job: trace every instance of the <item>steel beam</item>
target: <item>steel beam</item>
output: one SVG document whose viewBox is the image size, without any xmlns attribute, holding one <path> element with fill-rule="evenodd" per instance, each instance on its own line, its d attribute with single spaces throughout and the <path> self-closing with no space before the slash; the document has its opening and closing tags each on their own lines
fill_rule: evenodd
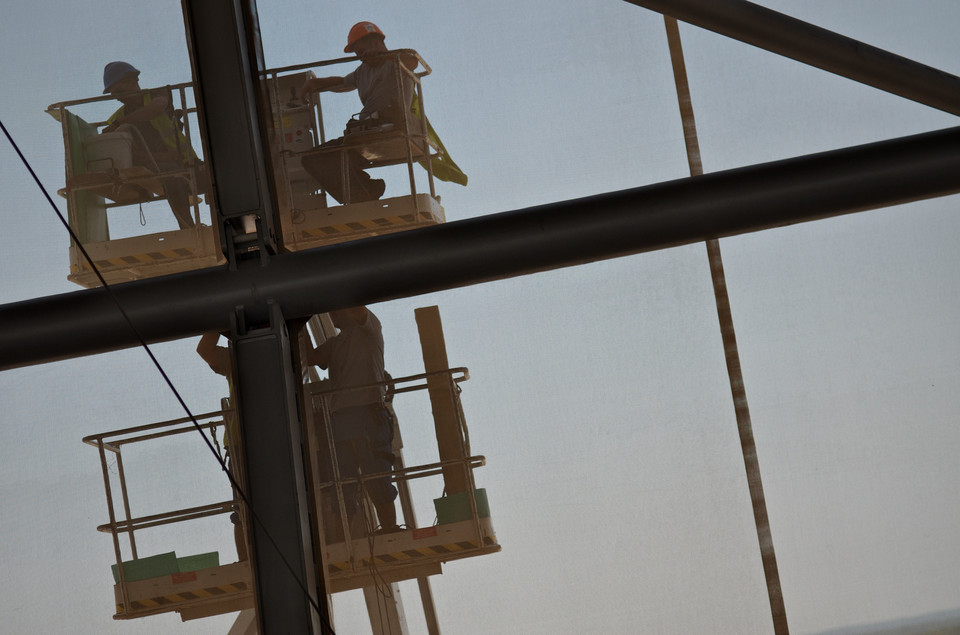
<svg viewBox="0 0 960 635">
<path fill-rule="evenodd" d="M 251 504 L 244 525 L 249 531 L 257 605 L 257 616 L 260 633 L 324 633 L 321 617 L 311 606 L 310 598 L 318 608 L 326 601 L 318 589 L 307 492 L 302 459 L 301 425 L 298 408 L 299 372 L 295 374 L 289 339 L 282 315 L 274 308 L 269 325 L 234 334 L 231 346 L 235 369 L 241 442 L 247 498 Z"/>
<path fill-rule="evenodd" d="M 624 0 L 629 3 L 668 15 L 677 19 L 874 87 L 956 115 L 960 115 L 960 77 L 936 69 L 744 0 Z"/>
<path fill-rule="evenodd" d="M 322 576 L 318 575 L 310 522 L 312 516 L 302 460 L 301 422 L 299 408 L 300 374 L 295 365 L 284 316 L 272 297 L 252 296 L 220 307 L 220 324 L 231 322 L 231 345 L 238 412 L 247 519 L 243 525 L 249 534 L 259 633 L 329 633 L 329 612 Z M 272 186 L 266 162 L 263 119 L 257 97 L 263 65 L 260 50 L 256 4 L 254 0 L 183 0 L 183 11 L 208 166 L 211 171 L 214 201 L 213 220 L 220 232 L 222 248 L 233 273 L 266 268 L 276 250 Z M 191 301 L 184 289 L 168 299 L 175 302 Z M 166 312 L 165 301 L 153 304 L 158 317 Z"/>
<path fill-rule="evenodd" d="M 267 118 L 261 115 L 257 93 L 263 88 L 259 78 L 263 66 L 259 43 L 255 3 L 248 0 L 182 0 L 192 64 L 202 139 L 213 186 L 214 208 L 223 252 L 232 264 L 242 245 L 256 244 L 270 253 L 277 252 L 273 187 L 266 164 L 264 131 L 272 129 L 262 124 Z M 254 217 L 259 228 L 259 235 L 247 233 L 245 217 Z"/>
<path fill-rule="evenodd" d="M 231 271 L 222 267 L 115 285 L 112 292 L 147 342 L 166 341 L 230 327 L 226 320 L 233 308 L 243 305 L 253 321 L 267 322 L 267 299 L 275 300 L 288 320 L 344 307 L 366 304 L 792 224 L 960 192 L 960 127 L 677 180 L 653 185 L 272 257 L 268 266 Z M 91 289 L 0 306 L 0 370 L 131 347 L 138 343 L 105 289 Z"/>
</svg>

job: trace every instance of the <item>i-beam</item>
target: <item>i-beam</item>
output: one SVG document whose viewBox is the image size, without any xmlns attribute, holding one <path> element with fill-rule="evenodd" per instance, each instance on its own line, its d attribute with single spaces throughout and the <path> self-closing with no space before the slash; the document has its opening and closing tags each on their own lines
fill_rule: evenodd
<svg viewBox="0 0 960 635">
<path fill-rule="evenodd" d="M 624 0 L 631 3 L 766 50 L 944 111 L 960 116 L 960 79 L 956 76 L 775 11 L 745 0 Z"/>
<path fill-rule="evenodd" d="M 232 271 L 222 267 L 115 285 L 112 289 L 148 342 L 160 342 L 230 327 L 227 317 L 240 304 L 255 318 L 267 321 L 267 300 L 275 299 L 287 321 L 348 306 L 378 302 L 525 274 L 957 193 L 960 189 L 960 127 L 652 185 L 273 257 L 268 266 Z M 104 289 L 91 289 L 0 306 L 0 370 L 131 347 L 137 343 Z"/>
</svg>

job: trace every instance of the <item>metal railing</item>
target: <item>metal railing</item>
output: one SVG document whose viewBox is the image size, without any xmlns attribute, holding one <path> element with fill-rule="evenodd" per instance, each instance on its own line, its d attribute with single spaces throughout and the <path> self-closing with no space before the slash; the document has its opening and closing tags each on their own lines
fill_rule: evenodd
<svg viewBox="0 0 960 635">
<path fill-rule="evenodd" d="M 192 140 L 190 116 L 197 114 L 197 108 L 188 106 L 187 94 L 193 87 L 193 83 L 180 83 L 141 89 L 141 94 L 164 92 L 176 97 L 176 104 L 170 104 L 175 117 L 172 123 L 180 134 L 175 134 L 173 138 L 176 144 L 174 150 L 179 157 L 189 155 L 182 168 L 161 170 L 154 165 L 152 174 L 135 176 L 121 175 L 115 167 L 104 172 L 110 180 L 105 182 L 85 183 L 76 179 L 81 173 L 77 173 L 70 157 L 72 146 L 69 125 L 68 108 L 102 102 L 117 101 L 117 95 L 108 95 L 58 102 L 48 106 L 45 111 L 61 123 L 66 154 L 66 186 L 58 192 L 69 201 L 71 227 L 77 227 L 79 223 L 75 193 L 95 190 L 107 183 L 118 189 L 123 184 L 139 185 L 144 192 L 143 197 L 134 202 L 118 202 L 104 204 L 107 209 L 165 199 L 145 187 L 159 178 L 185 178 L 189 184 L 189 190 L 193 196 L 191 203 L 193 221 L 199 226 L 199 195 L 207 178 L 202 174 L 204 165 L 193 150 L 199 146 Z M 111 123 L 106 120 L 85 122 L 98 131 Z M 147 154 L 151 154 L 142 139 L 137 142 L 142 144 Z M 188 147 L 182 147 L 181 134 Z"/>
<path fill-rule="evenodd" d="M 366 482 L 387 477 L 397 484 L 400 495 L 403 521 L 409 530 L 417 527 L 407 482 L 440 475 L 447 466 L 462 466 L 469 491 L 469 502 L 477 544 L 482 546 L 484 537 L 475 496 L 476 484 L 472 473 L 475 468 L 485 465 L 485 456 L 470 456 L 469 435 L 459 397 L 459 384 L 469 378 L 466 367 L 390 379 L 385 382 L 350 387 L 335 391 L 327 390 L 325 381 L 305 383 L 304 395 L 318 407 L 313 412 L 320 412 L 327 439 L 333 439 L 326 399 L 334 394 L 378 387 L 385 388 L 389 403 L 396 396 L 427 389 L 427 379 L 439 376 L 447 378 L 456 406 L 456 424 L 460 434 L 460 458 L 444 460 L 408 467 L 403 465 L 400 452 L 391 471 L 345 477 L 340 476 L 335 449 L 331 442 L 323 449 L 314 434 L 307 434 L 314 496 L 318 512 L 322 509 L 320 493 L 332 488 L 336 493 L 341 528 L 353 560 L 353 541 L 347 519 L 344 485 L 358 484 L 361 493 Z M 234 499 L 135 517 L 131 511 L 127 474 L 122 451 L 127 446 L 196 432 L 197 428 L 189 417 L 185 417 L 91 435 L 83 438 L 83 442 L 98 449 L 110 522 L 97 526 L 98 531 L 111 534 L 118 571 L 119 587 L 123 603 L 127 604 L 126 579 L 123 564 L 122 535 L 126 535 L 132 560 L 139 559 L 136 533 L 144 530 L 243 510 L 243 505 Z M 228 436 L 233 433 L 232 418 L 237 415 L 224 399 L 225 409 L 195 416 L 200 430 L 211 435 L 218 451 L 216 428 L 225 427 Z M 314 457 L 322 458 L 325 453 L 332 467 L 333 480 L 319 482 Z M 116 492 L 111 476 L 111 458 L 115 460 L 115 475 L 120 491 Z M 237 466 L 231 465 L 230 469 L 235 475 Z M 233 446 L 237 439 L 228 442 Z"/>
<path fill-rule="evenodd" d="M 316 478 L 318 508 L 321 491 L 333 489 L 336 495 L 338 519 L 353 571 L 357 572 L 362 566 L 355 553 L 353 540 L 367 535 L 353 536 L 347 512 L 347 503 L 344 493 L 344 486 L 357 483 L 359 492 L 365 492 L 365 482 L 388 478 L 397 485 L 404 522 L 408 529 L 416 529 L 417 525 L 408 485 L 410 481 L 444 474 L 444 468 L 459 466 L 463 470 L 467 488 L 474 537 L 477 545 L 484 545 L 484 532 L 479 516 L 473 470 L 486 464 L 485 456 L 470 454 L 469 432 L 462 407 L 459 384 L 469 379 L 467 368 L 459 367 L 434 372 L 389 379 L 383 382 L 363 384 L 331 391 L 326 381 L 305 384 L 308 392 L 314 401 L 312 411 L 322 414 L 321 423 L 327 440 L 334 439 L 331 414 L 328 405 L 329 396 L 381 387 L 386 390 L 386 401 L 392 413 L 392 401 L 395 396 L 428 389 L 427 379 L 439 377 L 449 382 L 450 394 L 454 400 L 459 444 L 459 457 L 408 467 L 403 464 L 401 447 L 394 447 L 394 469 L 388 472 L 380 472 L 355 476 L 345 476 L 340 473 L 335 444 L 332 440 L 320 448 L 315 436 L 310 437 L 315 447 L 311 448 L 310 457 L 324 453 L 332 468 L 333 480 L 321 481 Z M 400 428 L 397 419 L 393 416 L 398 434 Z"/>
<path fill-rule="evenodd" d="M 276 144 L 281 157 L 289 158 L 312 153 L 331 153 L 340 155 L 341 173 L 346 174 L 347 153 L 368 142 L 375 146 L 402 145 L 403 153 L 388 159 L 370 160 L 370 167 L 405 164 L 407 168 L 411 195 L 416 195 L 417 189 L 413 165 L 421 160 L 427 172 L 427 180 L 430 196 L 436 198 L 431 159 L 440 155 L 440 149 L 429 137 L 421 79 L 433 72 L 425 60 L 413 49 L 398 49 L 384 53 L 388 63 L 396 65 L 397 95 L 404 95 L 403 78 L 407 76 L 413 83 L 414 97 L 419 105 L 416 119 L 420 130 L 413 130 L 410 125 L 411 113 L 401 106 L 400 128 L 344 135 L 344 144 L 332 147 L 323 147 L 328 140 L 323 121 L 323 100 L 319 92 L 313 94 L 310 103 L 295 102 L 295 108 L 309 108 L 311 113 L 311 131 L 315 135 L 316 145 L 304 150 L 295 150 L 284 138 L 282 131 L 283 112 L 291 105 L 281 95 L 280 83 L 285 77 L 341 64 L 357 63 L 358 58 L 353 56 L 287 66 L 266 70 L 266 77 L 275 123 Z M 401 55 L 416 57 L 420 71 L 408 69 L 402 62 Z M 285 173 L 278 181 L 289 187 L 291 180 L 285 172 L 287 168 L 283 160 L 277 168 Z M 343 183 L 345 191 L 349 194 L 349 183 Z M 334 88 L 330 92 L 342 92 Z"/>
<path fill-rule="evenodd" d="M 189 417 L 170 420 L 91 435 L 82 439 L 84 443 L 98 449 L 110 521 L 97 527 L 98 531 L 111 534 L 117 566 L 117 572 L 123 605 L 128 605 L 126 581 L 121 544 L 121 534 L 127 534 L 132 559 L 139 559 L 135 531 L 232 512 L 235 504 L 232 500 L 137 517 L 132 517 L 126 472 L 121 449 L 125 446 L 187 433 L 196 433 L 197 427 Z M 228 418 L 234 414 L 231 409 L 200 414 L 195 417 L 201 431 L 215 431 L 217 427 L 225 426 Z M 122 516 L 118 516 L 110 472 L 109 455 L 115 459 L 122 506 Z"/>
</svg>

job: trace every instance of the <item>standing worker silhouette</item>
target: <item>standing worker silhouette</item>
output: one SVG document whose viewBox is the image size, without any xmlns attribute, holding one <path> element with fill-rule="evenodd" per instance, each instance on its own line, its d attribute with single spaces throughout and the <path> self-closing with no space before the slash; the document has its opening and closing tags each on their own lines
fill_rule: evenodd
<svg viewBox="0 0 960 635">
<path fill-rule="evenodd" d="M 393 426 L 392 418 L 384 406 L 385 387 L 379 384 L 386 380 L 383 352 L 384 348 L 381 325 L 376 316 L 364 306 L 330 312 L 330 317 L 340 333 L 307 354 L 307 361 L 329 371 L 331 391 L 328 404 L 334 445 L 341 478 L 355 478 L 361 473 L 368 475 L 392 471 L 394 457 L 392 452 Z M 398 494 L 387 476 L 365 482 L 365 489 L 375 508 L 381 526 L 380 533 L 399 532 L 394 501 Z M 348 516 L 355 516 L 358 511 L 356 484 L 343 486 Z"/>
</svg>

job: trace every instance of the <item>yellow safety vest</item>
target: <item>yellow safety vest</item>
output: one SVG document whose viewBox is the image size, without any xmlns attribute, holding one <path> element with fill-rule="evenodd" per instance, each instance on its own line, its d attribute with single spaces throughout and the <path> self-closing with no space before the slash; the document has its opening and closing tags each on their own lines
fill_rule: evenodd
<svg viewBox="0 0 960 635">
<path fill-rule="evenodd" d="M 171 150 L 178 152 L 183 162 L 187 163 L 197 158 L 187 138 L 177 128 L 171 118 L 165 115 L 160 115 L 149 122 L 154 129 L 158 132 L 163 143 Z M 109 117 L 108 123 L 114 123 L 125 115 L 125 106 L 122 106 Z M 148 105 L 152 99 L 150 92 L 143 92 L 143 106 Z"/>
<path fill-rule="evenodd" d="M 424 117 L 427 127 L 428 138 L 435 143 L 441 150 L 441 155 L 433 158 L 430 163 L 434 178 L 444 181 L 456 183 L 465 186 L 467 185 L 468 177 L 453 160 L 429 121 Z M 414 94 L 411 106 L 411 111 L 419 120 L 421 110 L 418 95 Z M 421 161 L 421 166 L 427 169 L 426 161 Z"/>
</svg>

